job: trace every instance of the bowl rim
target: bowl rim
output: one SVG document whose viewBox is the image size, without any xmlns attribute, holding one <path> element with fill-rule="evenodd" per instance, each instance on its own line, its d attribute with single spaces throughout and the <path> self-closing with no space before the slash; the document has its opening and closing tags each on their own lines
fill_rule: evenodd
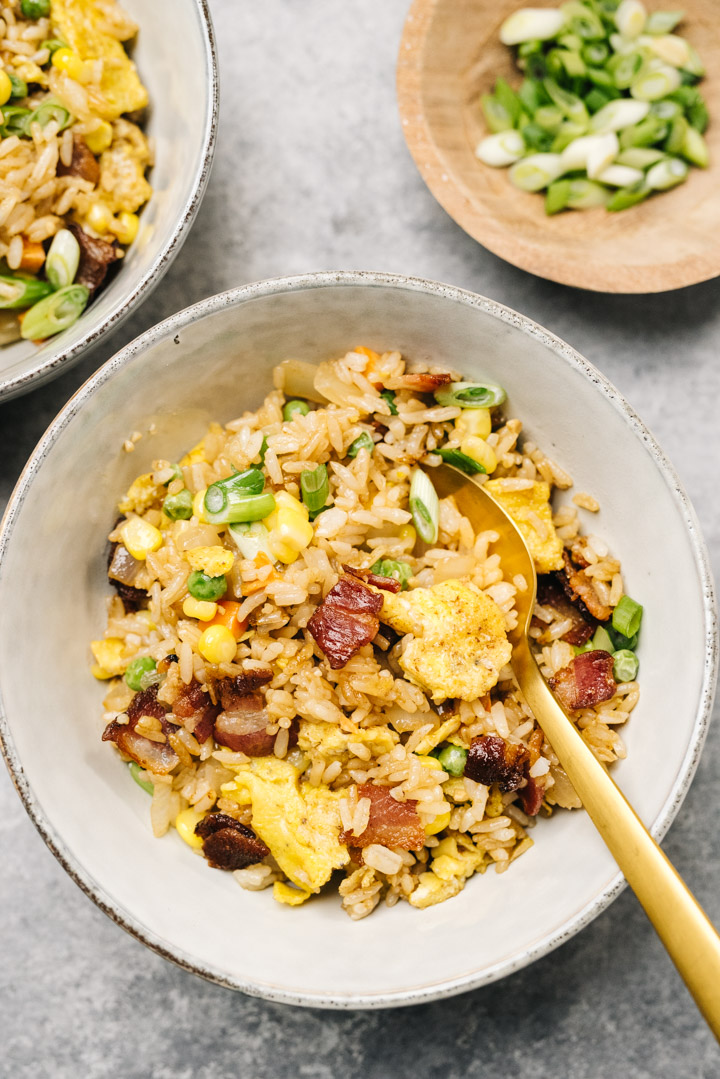
<svg viewBox="0 0 720 1079">
<path fill-rule="evenodd" d="M 162 339 L 172 338 L 190 324 L 227 307 L 276 294 L 328 287 L 377 287 L 419 292 L 483 311 L 546 345 L 568 366 L 589 378 L 649 450 L 685 523 L 702 592 L 705 629 L 704 667 L 699 705 L 692 733 L 672 786 L 650 830 L 658 842 L 664 836 L 682 804 L 698 764 L 710 721 L 718 661 L 717 614 L 713 579 L 707 550 L 694 510 L 672 465 L 647 427 L 608 379 L 570 345 L 515 310 L 470 291 L 421 278 L 371 271 L 324 271 L 269 279 L 240 286 L 198 302 L 144 332 L 93 373 L 56 416 L 31 455 L 13 491 L 0 524 L 0 587 L 4 554 L 12 538 L 13 529 L 34 478 L 53 444 L 94 393 L 135 357 Z M 430 983 L 377 994 L 335 995 L 331 992 L 317 993 L 244 981 L 198 960 L 147 929 L 108 895 L 70 852 L 36 800 L 13 743 L 0 689 L 0 746 L 16 790 L 40 835 L 71 878 L 112 920 L 164 958 L 212 982 L 278 1003 L 335 1009 L 369 1009 L 426 1003 L 483 986 L 517 971 L 554 950 L 605 910 L 626 885 L 620 872 L 571 919 L 523 951 L 485 969 Z"/>
<path fill-rule="evenodd" d="M 151 266 L 125 298 L 121 298 L 100 325 L 88 331 L 72 346 L 64 348 L 16 375 L 5 378 L 0 370 L 0 403 L 25 393 L 54 378 L 77 363 L 88 348 L 99 341 L 107 332 L 118 328 L 140 303 L 147 299 L 167 271 L 182 247 L 202 202 L 210 174 L 216 145 L 219 110 L 219 71 L 216 39 L 209 7 L 209 0 L 192 0 L 196 8 L 203 45 L 205 68 L 203 78 L 210 88 L 204 120 L 200 162 L 189 194 L 170 236 L 168 244 L 157 255 Z"/>
</svg>

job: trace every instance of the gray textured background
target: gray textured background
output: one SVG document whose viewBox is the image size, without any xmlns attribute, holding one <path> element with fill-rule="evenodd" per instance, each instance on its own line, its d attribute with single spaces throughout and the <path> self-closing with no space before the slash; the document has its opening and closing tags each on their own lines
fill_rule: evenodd
<svg viewBox="0 0 720 1079">
<path fill-rule="evenodd" d="M 294 272 L 337 268 L 397 271 L 441 280 L 483 293 L 526 313 L 572 343 L 614 381 L 653 429 L 678 469 L 699 514 L 717 569 L 720 558 L 720 506 L 717 499 L 720 282 L 658 297 L 602 297 L 546 283 L 506 265 L 475 244 L 438 207 L 423 185 L 404 145 L 396 110 L 393 69 L 406 5 L 403 0 L 212 0 L 222 72 L 222 120 L 215 168 L 206 200 L 186 246 L 157 292 L 129 322 L 70 373 L 38 391 L 0 408 L 0 510 L 33 446 L 60 406 L 92 371 L 135 335 L 193 301 L 242 282 Z M 541 1079 L 684 1079 L 709 1079 L 720 1074 L 718 1050 L 634 899 L 627 893 L 578 937 L 554 954 L 502 983 L 452 1000 L 394 1012 L 337 1014 L 275 1006 L 206 984 L 161 960 L 114 926 L 74 886 L 37 837 L 7 777 L 0 768 L 0 1075 L 21 1079 L 39 1076 L 186 1079 L 240 1076 L 244 1079 L 406 1079 Z M 664 846 L 711 916 L 720 922 L 720 877 L 716 823 L 720 729 L 714 725 L 693 787 Z"/>
</svg>

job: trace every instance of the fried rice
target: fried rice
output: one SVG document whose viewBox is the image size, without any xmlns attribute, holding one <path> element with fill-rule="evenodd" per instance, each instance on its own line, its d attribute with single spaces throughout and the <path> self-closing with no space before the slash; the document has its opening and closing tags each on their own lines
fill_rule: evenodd
<svg viewBox="0 0 720 1079">
<path fill-rule="evenodd" d="M 571 488 L 571 476 L 522 433 L 522 422 L 493 407 L 480 448 L 464 438 L 469 409 L 438 403 L 430 391 L 434 380 L 459 380 L 459 373 L 416 364 L 408 367 L 400 353 L 357 348 L 340 359 L 313 366 L 288 360 L 275 369 L 275 386 L 259 409 L 223 425 L 216 422 L 178 464 L 157 459 L 118 503 L 121 516 L 110 533 L 112 598 L 104 637 L 92 643 L 95 677 L 110 681 L 104 703 L 105 734 L 149 794 L 151 827 L 158 838 L 173 830 L 216 868 L 230 870 L 244 889 L 273 888 L 276 900 L 297 906 L 329 884 L 338 888 L 344 909 L 355 920 L 403 898 L 419 909 L 457 895 L 470 877 L 492 866 L 500 873 L 532 847 L 535 821 L 581 804 L 516 685 L 511 663 L 503 661 L 490 690 L 471 699 L 443 698 L 443 686 L 424 684 L 406 660 L 413 633 L 395 631 L 389 611 L 393 603 L 435 599 L 452 587 L 492 607 L 506 630 L 515 624 L 515 596 L 529 586 L 522 577 L 505 578 L 494 531 L 477 531 L 449 497 L 439 502 L 437 540 L 423 542 L 409 505 L 411 477 L 418 464 L 431 479 L 443 448 L 478 451 L 488 468 L 474 477 L 515 502 L 511 513 L 523 526 L 544 583 L 575 582 L 561 603 L 551 588 L 540 590 L 531 631 L 542 673 L 550 679 L 570 670 L 588 648 L 570 644 L 611 623 L 588 612 L 612 611 L 625 593 L 620 564 L 599 536 L 581 531 L 578 507 L 590 517 L 599 507 L 587 492 L 550 510 L 550 493 Z M 213 484 L 249 470 L 260 472 L 277 508 L 262 524 L 271 555 L 241 549 L 230 525 L 207 523 L 205 493 Z M 611 680 L 606 699 L 570 711 L 585 741 L 606 765 L 626 755 L 619 731 L 639 699 L 638 684 Z M 333 646 L 314 628 L 331 610 L 339 579 L 383 607 L 365 639 L 343 663 L 333 662 Z M 325 505 L 309 522 L 302 477 L 324 464 L 328 472 Z M 221 732 L 237 721 L 239 705 L 261 716 L 260 742 L 237 742 Z M 224 599 L 196 599 L 187 584 L 204 566 L 206 579 L 226 581 Z M 231 654 L 215 655 L 208 646 L 208 627 L 232 628 Z M 185 498 L 188 513 L 174 521 L 165 511 Z M 287 411 L 290 397 L 312 402 L 310 410 Z M 280 509 L 295 515 L 279 540 Z M 502 767 L 495 774 L 484 765 L 497 750 Z"/>
</svg>

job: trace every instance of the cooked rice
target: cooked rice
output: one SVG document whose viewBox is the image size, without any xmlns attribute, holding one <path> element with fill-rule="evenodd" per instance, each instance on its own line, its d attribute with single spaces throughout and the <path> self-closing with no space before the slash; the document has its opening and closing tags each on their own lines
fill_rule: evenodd
<svg viewBox="0 0 720 1079">
<path fill-rule="evenodd" d="M 433 547 L 417 546 L 407 530 L 410 470 L 419 461 L 429 468 L 440 460 L 432 451 L 452 438 L 458 409 L 436 408 L 408 389 L 396 390 L 397 415 L 390 416 L 376 385 L 397 386 L 405 368 L 400 354 L 356 351 L 322 367 L 324 391 L 334 402 L 283 422 L 284 380 L 289 378 L 288 397 L 299 395 L 295 376 L 283 366 L 275 371 L 275 387 L 260 408 L 224 426 L 212 424 L 203 441 L 182 462 L 182 478 L 162 487 L 174 473 L 169 461 L 156 461 L 146 479 L 150 496 L 122 508 L 163 529 L 163 545 L 148 556 L 134 584 L 148 592 L 148 614 L 126 612 L 119 596 L 109 600 L 107 637 L 121 642 L 124 666 L 136 655 L 178 658 L 160 689 L 160 699 L 170 705 L 193 677 L 212 692 L 213 682 L 265 664 L 273 668 L 265 699 L 276 758 L 292 760 L 305 790 L 338 792 L 337 827 L 360 837 L 369 823 L 371 800 L 358 794 L 363 783 L 390 786 L 397 802 L 413 801 L 428 832 L 425 847 L 415 852 L 374 843 L 346 866 L 339 888 L 344 908 L 354 920 L 370 913 L 382 899 L 390 906 L 432 886 L 441 900 L 457 894 L 469 877 L 492 866 L 500 873 L 532 846 L 533 819 L 522 810 L 518 791 L 506 792 L 427 766 L 427 754 L 447 740 L 467 749 L 478 736 L 493 734 L 532 750 L 530 776 L 546 784 L 542 814 L 580 805 L 552 749 L 543 738 L 508 666 L 488 697 L 458 702 L 455 716 L 440 716 L 425 694 L 397 665 L 403 644 L 381 634 L 338 670 L 331 670 L 306 627 L 313 612 L 337 580 L 343 563 L 366 566 L 377 559 L 402 559 L 412 567 L 411 587 L 426 587 L 459 575 L 495 600 L 510 627 L 515 622 L 514 596 L 528 588 L 524 577 L 505 580 L 494 531 L 476 531 L 451 500 L 441 502 L 439 539 Z M 313 541 L 278 576 L 238 556 L 228 577 L 230 594 L 242 603 L 240 617 L 251 621 L 232 661 L 213 667 L 197 650 L 202 624 L 183 614 L 189 567 L 183 554 L 194 547 L 224 545 L 238 553 L 224 529 L 197 520 L 171 522 L 160 513 L 163 497 L 186 486 L 194 496 L 216 480 L 258 463 L 264 437 L 268 441 L 263 465 L 269 482 L 298 496 L 300 472 L 326 462 L 329 476 L 329 507 L 317 518 Z M 163 836 L 183 809 L 221 810 L 252 826 L 252 808 L 229 797 L 234 777 L 249 759 L 209 740 L 202 745 L 180 727 L 181 762 L 171 776 L 147 776 L 156 785 L 150 812 L 154 834 Z M 563 490 L 571 486 L 571 477 L 522 434 L 519 419 L 503 419 L 497 411 L 489 439 L 500 462 L 493 476 L 519 492 L 540 478 Z M 556 508 L 552 524 L 566 546 L 585 557 L 588 579 L 602 602 L 617 601 L 622 593 L 620 566 L 600 537 L 581 535 L 576 506 L 566 502 Z M 608 764 L 626 755 L 619 731 L 637 702 L 640 690 L 635 682 L 618 685 L 613 699 L 575 713 L 577 727 L 598 758 Z M 569 620 L 538 603 L 532 630 L 543 675 L 550 677 L 574 659 L 574 648 L 563 639 Z M 234 873 L 239 884 L 254 891 L 286 880 L 271 856 L 262 863 Z M 322 741 L 292 750 L 288 733 L 295 722 L 343 737 L 341 750 Z M 105 702 L 105 720 L 123 714 L 133 694 L 115 677 Z M 382 435 L 373 452 L 347 458 L 349 444 L 374 423 Z M 142 732 L 157 739 L 160 725 L 145 724 Z M 578 502 L 590 509 L 590 495 L 581 495 Z M 432 835 L 438 817 L 448 822 Z"/>
</svg>

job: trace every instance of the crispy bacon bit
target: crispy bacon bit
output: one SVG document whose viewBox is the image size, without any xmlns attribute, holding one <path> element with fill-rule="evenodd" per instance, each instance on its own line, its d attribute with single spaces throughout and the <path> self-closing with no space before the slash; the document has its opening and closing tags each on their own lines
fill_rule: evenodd
<svg viewBox="0 0 720 1079">
<path fill-rule="evenodd" d="M 214 720 L 214 735 L 216 742 L 236 752 L 242 752 L 251 757 L 265 756 L 272 753 L 276 736 L 265 731 L 270 721 L 264 705 L 264 698 L 256 691 L 272 679 L 272 670 L 268 668 L 249 669 L 234 678 L 225 678 L 216 683 L 216 690 L 223 710 Z"/>
<path fill-rule="evenodd" d="M 549 679 L 549 686 L 566 709 L 575 710 L 594 706 L 613 697 L 617 688 L 613 675 L 613 656 L 601 649 L 576 655 L 572 661 Z"/>
<path fill-rule="evenodd" d="M 197 681 L 193 680 L 189 686 L 183 688 L 173 705 L 173 714 L 181 720 L 185 729 L 192 733 L 199 743 L 203 744 L 212 733 L 215 720 L 220 710 L 220 705 L 213 705 L 209 695 Z"/>
<path fill-rule="evenodd" d="M 443 718 L 451 716 L 457 713 L 459 706 L 458 701 L 453 698 L 448 698 L 445 700 L 435 704 L 436 711 Z"/>
<path fill-rule="evenodd" d="M 252 830 L 226 813 L 211 813 L 196 825 L 195 834 L 203 839 L 203 852 L 211 867 L 231 871 L 241 869 L 259 862 L 269 854 L 269 849 L 255 834 Z"/>
<path fill-rule="evenodd" d="M 401 583 L 394 578 L 378 575 L 369 571 L 343 564 L 342 568 L 348 573 L 360 580 L 377 588 L 395 593 L 401 591 Z"/>
<path fill-rule="evenodd" d="M 600 600 L 593 586 L 591 579 L 587 577 L 582 569 L 577 569 L 566 549 L 563 553 L 564 567 L 558 574 L 558 578 L 570 601 L 577 606 L 579 610 L 588 612 L 590 616 L 600 621 L 606 621 L 612 616 L 612 608 L 603 604 Z"/>
<path fill-rule="evenodd" d="M 149 716 L 160 720 L 163 733 L 166 737 L 177 728 L 167 720 L 165 706 L 157 700 L 157 686 L 153 686 L 148 689 L 135 694 L 127 710 L 128 722 L 123 724 L 115 720 L 108 724 L 102 736 L 102 741 L 113 741 L 123 753 L 134 760 L 147 770 L 155 774 L 168 774 L 179 763 L 179 759 L 173 748 L 166 742 L 155 742 L 136 732 L 135 727 L 142 716 Z"/>
<path fill-rule="evenodd" d="M 100 168 L 98 160 L 91 151 L 82 135 L 73 131 L 73 143 L 71 163 L 66 166 L 60 161 L 57 167 L 57 175 L 79 177 L 95 186 L 100 178 Z"/>
<path fill-rule="evenodd" d="M 411 390 L 422 393 L 432 393 L 441 387 L 452 383 L 452 378 L 451 374 L 447 372 L 433 373 L 426 372 L 424 373 L 408 373 L 401 376 L 396 380 L 396 384 L 399 388 Z"/>
<path fill-rule="evenodd" d="M 544 786 L 535 778 L 528 776 L 526 786 L 520 791 L 519 796 L 523 811 L 529 816 L 536 816 L 540 809 L 544 799 Z"/>
<path fill-rule="evenodd" d="M 350 831 L 343 832 L 340 837 L 340 842 L 350 847 L 364 848 L 373 844 L 379 844 L 390 847 L 399 847 L 405 850 L 421 850 L 426 840 L 425 831 L 414 801 L 398 802 L 392 796 L 390 788 L 368 783 L 358 786 L 358 799 L 369 798 L 371 803 L 368 825 L 360 836 L 356 836 Z"/>
<path fill-rule="evenodd" d="M 572 544 L 570 551 L 571 558 L 577 567 L 582 568 L 586 568 L 590 563 L 586 557 L 583 542 L 579 541 L 579 540 Z"/>
<path fill-rule="evenodd" d="M 146 601 L 147 595 L 145 591 L 134 586 L 133 582 L 142 567 L 142 563 L 134 558 L 122 544 L 115 543 L 111 545 L 108 560 L 108 579 L 122 600 L 126 610 L 135 611 Z"/>
<path fill-rule="evenodd" d="M 582 646 L 591 638 L 597 626 L 597 621 L 590 615 L 585 606 L 574 603 L 567 596 L 561 584 L 554 575 L 540 575 L 538 579 L 538 602 L 543 606 L 552 608 L 561 619 L 572 619 L 573 626 L 560 638 L 575 646 Z"/>
<path fill-rule="evenodd" d="M 518 789 L 524 777 L 526 764 L 529 760 L 529 752 L 521 745 L 507 742 L 501 737 L 494 735 L 485 735 L 473 739 L 465 766 L 464 775 L 470 779 L 488 786 L 497 783 L 501 792 L 510 792 Z"/>
<path fill-rule="evenodd" d="M 115 247 L 101 239 L 92 237 L 80 227 L 72 223 L 67 226 L 76 238 L 80 246 L 80 260 L 75 282 L 84 285 L 92 292 L 96 291 L 104 281 L 109 266 L 119 258 Z"/>
<path fill-rule="evenodd" d="M 363 646 L 371 642 L 379 630 L 379 614 L 383 604 L 382 596 L 374 592 L 354 576 L 346 575 L 341 577 L 308 621 L 307 628 L 326 657 L 331 669 L 340 669 Z"/>
<path fill-rule="evenodd" d="M 253 668 L 245 671 L 238 676 L 223 678 L 216 683 L 216 692 L 223 709 L 230 710 L 242 705 L 242 699 L 255 692 L 272 680 L 273 674 L 271 668 Z"/>
</svg>

